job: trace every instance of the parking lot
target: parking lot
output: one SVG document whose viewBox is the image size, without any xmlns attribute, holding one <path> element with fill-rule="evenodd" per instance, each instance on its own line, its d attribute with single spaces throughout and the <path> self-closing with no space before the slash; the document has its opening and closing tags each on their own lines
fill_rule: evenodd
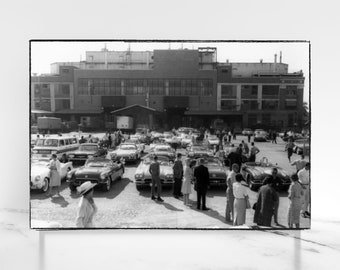
<svg viewBox="0 0 340 270">
<path fill-rule="evenodd" d="M 126 164 L 126 168 L 123 178 L 114 183 L 110 191 L 106 192 L 95 188 L 94 200 L 98 208 L 94 221 L 96 227 L 101 228 L 196 228 L 200 229 L 231 228 L 233 224 L 225 222 L 226 195 L 225 188 L 211 187 L 207 194 L 207 206 L 211 209 L 208 211 L 200 211 L 196 209 L 196 194 L 193 189 L 190 195 L 191 207 L 184 205 L 182 199 L 173 198 L 171 188 L 164 188 L 162 196 L 165 202 L 161 203 L 150 199 L 150 188 L 137 191 L 134 181 L 134 174 L 138 164 Z M 49 223 L 67 228 L 75 227 L 75 223 L 77 208 L 80 197 L 75 192 L 71 192 L 66 182 L 62 182 L 61 191 L 61 196 L 48 197 L 44 194 L 34 190 L 31 191 L 31 211 L 32 227 L 47 227 Z M 290 173 L 295 172 L 295 167 L 290 165 L 285 150 L 285 143 L 279 137 L 277 145 L 270 142 L 256 142 L 256 146 L 260 149 L 257 160 L 265 156 L 273 163 L 283 168 Z M 279 223 L 276 227 L 272 221 L 272 227 L 287 228 L 288 192 L 280 192 Z M 246 219 L 246 226 L 254 226 L 253 219 L 254 210 L 247 208 Z M 301 217 L 300 227 L 305 228 L 310 227 L 310 219 Z M 255 203 L 257 196 L 257 192 L 249 190 L 251 204 Z M 246 137 L 240 135 L 232 142 L 236 145 L 243 140 L 247 141 Z M 186 154 L 185 149 L 179 149 L 181 153 Z M 292 160 L 297 159 L 297 155 L 293 154 Z M 93 134 L 99 137 L 103 134 Z"/>
</svg>

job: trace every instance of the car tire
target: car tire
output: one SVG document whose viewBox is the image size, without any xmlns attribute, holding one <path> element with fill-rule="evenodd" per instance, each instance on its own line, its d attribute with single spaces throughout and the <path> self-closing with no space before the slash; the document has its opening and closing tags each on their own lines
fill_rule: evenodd
<svg viewBox="0 0 340 270">
<path fill-rule="evenodd" d="M 104 191 L 109 192 L 111 188 L 112 184 L 112 180 L 111 177 L 109 177 L 107 182 L 103 186 Z"/>
<path fill-rule="evenodd" d="M 44 185 L 41 189 L 42 192 L 45 193 L 49 190 L 49 183 L 50 185 L 49 181 L 50 182 L 49 178 L 45 177 L 44 180 Z"/>
</svg>

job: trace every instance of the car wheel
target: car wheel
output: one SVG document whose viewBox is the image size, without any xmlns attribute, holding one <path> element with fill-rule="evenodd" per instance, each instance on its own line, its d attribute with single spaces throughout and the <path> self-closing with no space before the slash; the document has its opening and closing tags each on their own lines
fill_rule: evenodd
<svg viewBox="0 0 340 270">
<path fill-rule="evenodd" d="M 105 185 L 103 186 L 105 191 L 107 192 L 110 191 L 112 182 L 111 177 L 109 177 Z"/>
<path fill-rule="evenodd" d="M 41 190 L 44 194 L 45 193 L 49 190 L 49 180 L 46 176 L 44 179 L 44 185 Z"/>
</svg>

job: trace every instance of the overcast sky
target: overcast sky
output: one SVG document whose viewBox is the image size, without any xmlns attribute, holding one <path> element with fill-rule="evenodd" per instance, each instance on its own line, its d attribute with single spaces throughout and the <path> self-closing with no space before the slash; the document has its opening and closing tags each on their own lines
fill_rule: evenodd
<svg viewBox="0 0 340 270">
<path fill-rule="evenodd" d="M 105 47 L 109 50 L 122 51 L 126 50 L 130 47 L 131 51 L 142 51 L 158 49 L 179 49 L 183 48 L 192 49 L 196 49 L 199 47 L 217 47 L 217 62 L 226 62 L 227 58 L 231 62 L 259 62 L 261 58 L 265 62 L 274 62 L 274 55 L 277 54 L 277 61 L 279 62 L 280 50 L 282 53 L 282 62 L 289 65 L 289 72 L 294 72 L 302 70 L 305 76 L 304 101 L 308 102 L 309 96 L 309 43 L 305 42 L 272 42 L 274 43 L 261 42 L 190 42 L 119 42 L 114 41 L 70 42 L 72 41 L 62 42 L 35 41 L 31 43 L 31 72 L 39 74 L 46 73 L 50 73 L 50 64 L 56 62 L 76 62 L 81 60 L 85 60 L 85 51 L 98 51 Z"/>
</svg>

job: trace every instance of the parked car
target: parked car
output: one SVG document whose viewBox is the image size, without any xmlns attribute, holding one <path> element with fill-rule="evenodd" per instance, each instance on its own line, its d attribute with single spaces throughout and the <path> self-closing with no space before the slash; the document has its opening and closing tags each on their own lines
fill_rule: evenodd
<svg viewBox="0 0 340 270">
<path fill-rule="evenodd" d="M 75 151 L 69 152 L 67 156 L 69 160 L 70 161 L 75 165 L 84 165 L 87 159 L 95 156 L 98 157 L 105 157 L 107 154 L 107 150 L 99 147 L 99 145 L 95 143 L 82 143 L 84 144 L 80 144 L 79 148 Z"/>
<path fill-rule="evenodd" d="M 121 178 L 124 172 L 124 164 L 119 162 L 114 162 L 109 159 L 101 157 L 95 157 L 87 159 L 85 165 L 79 168 L 69 171 L 67 175 L 69 186 L 72 192 L 79 186 L 83 183 L 87 181 L 91 181 L 92 183 L 96 183 L 100 186 L 106 191 L 109 191 L 111 188 L 112 182 L 114 182 Z"/>
<path fill-rule="evenodd" d="M 150 165 L 153 161 L 155 155 L 153 154 L 149 154 L 144 157 L 143 157 L 142 161 L 137 168 L 134 176 L 137 190 L 140 190 L 141 188 L 151 186 L 151 175 L 149 171 Z M 162 185 L 163 186 L 170 186 L 174 183 L 173 172 L 173 167 L 172 169 L 173 164 L 170 160 L 170 159 L 165 156 L 158 156 L 158 161 L 160 164 L 160 177 Z"/>
<path fill-rule="evenodd" d="M 242 135 L 248 136 L 249 135 L 253 135 L 254 134 L 253 130 L 252 130 L 249 128 L 244 128 L 242 132 Z"/>
<path fill-rule="evenodd" d="M 145 143 L 142 143 L 139 139 L 139 138 L 134 136 L 130 136 L 130 138 L 123 143 L 132 143 L 136 144 L 138 148 L 141 153 L 144 153 L 145 147 Z"/>
<path fill-rule="evenodd" d="M 49 188 L 50 178 L 50 170 L 48 167 L 49 163 L 49 159 L 44 159 L 40 158 L 42 159 L 32 159 L 31 162 L 31 175 L 30 188 L 31 190 L 35 189 L 39 189 L 43 192 L 47 192 Z M 66 177 L 68 172 L 72 170 L 73 169 L 72 162 L 68 162 L 64 163 L 60 163 L 61 175 L 61 179 L 67 178 Z"/>
<path fill-rule="evenodd" d="M 192 136 L 194 135 L 187 135 L 185 134 L 180 137 L 182 137 L 181 141 L 181 145 L 184 149 L 185 148 L 191 145 L 192 143 Z"/>
<path fill-rule="evenodd" d="M 219 145 L 220 141 L 218 137 L 215 135 L 208 135 L 207 140 L 208 145 L 210 146 Z"/>
<path fill-rule="evenodd" d="M 264 179 L 272 174 L 272 169 L 277 167 L 278 172 L 278 176 L 282 183 L 279 188 L 285 191 L 288 190 L 291 183 L 290 176 L 285 170 L 280 167 L 269 162 L 267 158 L 265 157 L 258 162 L 246 162 L 242 167 L 241 172 L 249 186 L 250 189 L 255 191 L 259 189 L 263 184 Z"/>
<path fill-rule="evenodd" d="M 136 144 L 132 143 L 123 143 L 119 145 L 116 150 L 110 152 L 110 150 L 108 153 L 106 157 L 115 161 L 119 161 L 119 160 L 123 159 L 128 162 L 133 162 L 137 163 L 140 159 L 141 157 L 141 153 Z"/>
<path fill-rule="evenodd" d="M 213 152 L 205 146 L 203 145 L 193 145 L 187 148 L 187 154 L 189 158 L 193 159 L 197 159 L 197 158 L 213 156 Z"/>
<path fill-rule="evenodd" d="M 176 153 L 174 149 L 169 145 L 165 144 L 155 145 L 151 153 L 158 156 L 166 156 L 170 161 L 174 161 L 176 157 Z"/>
<path fill-rule="evenodd" d="M 228 170 L 225 166 L 224 168 L 223 164 L 218 157 L 204 157 L 204 166 L 208 167 L 209 175 L 209 185 L 212 186 L 219 186 L 226 187 L 226 181 L 228 173 Z M 199 160 L 197 159 L 195 164 L 199 164 Z"/>
<path fill-rule="evenodd" d="M 254 132 L 254 141 L 257 142 L 266 142 L 268 139 L 268 134 L 265 130 L 261 129 L 256 129 Z"/>
</svg>

